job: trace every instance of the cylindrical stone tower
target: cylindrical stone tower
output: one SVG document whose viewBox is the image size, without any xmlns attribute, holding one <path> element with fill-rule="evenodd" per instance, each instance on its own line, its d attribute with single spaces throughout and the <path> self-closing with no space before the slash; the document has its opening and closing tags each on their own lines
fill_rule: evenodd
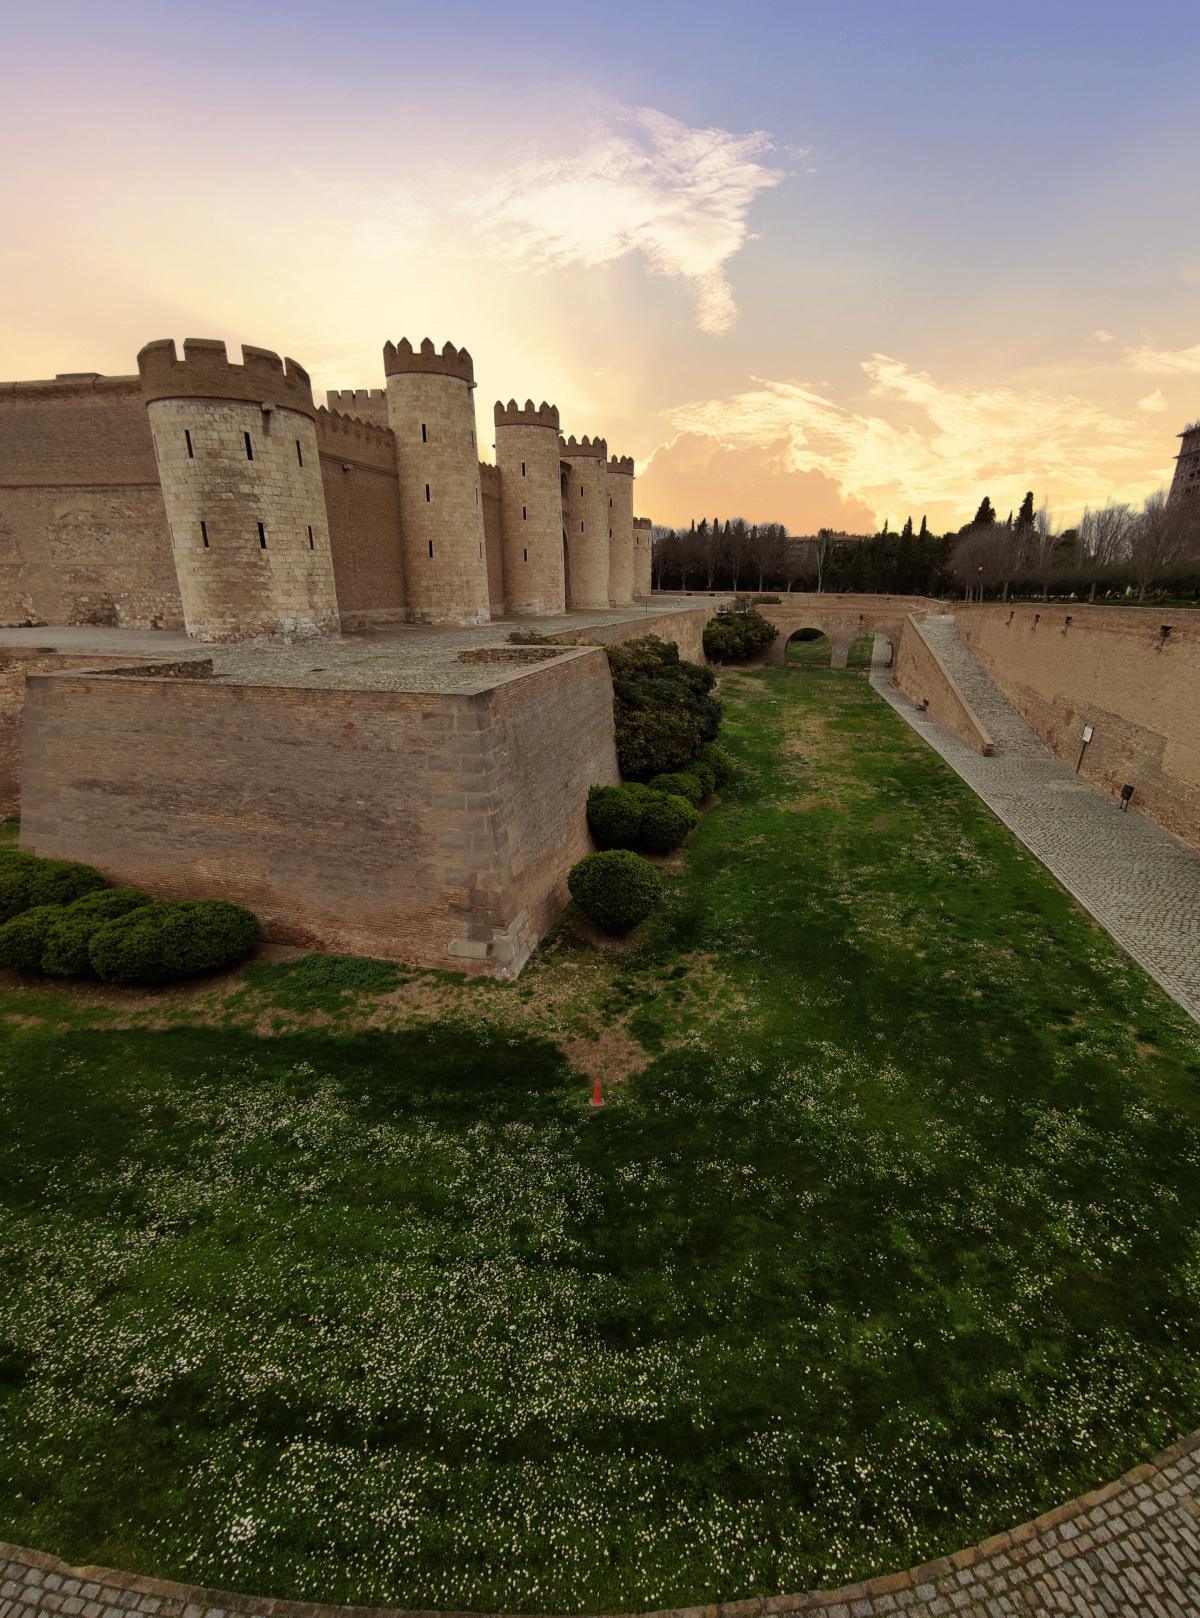
<svg viewBox="0 0 1200 1618">
<path fill-rule="evenodd" d="M 471 354 L 447 342 L 439 354 L 427 338 L 416 351 L 406 338 L 397 345 L 386 344 L 383 353 L 387 385 L 388 422 L 394 436 L 400 495 L 401 535 L 410 619 L 418 623 L 483 624 L 490 620 L 489 597 L 480 476 L 472 392 L 475 387 Z"/>
<path fill-rule="evenodd" d="M 650 518 L 634 518 L 634 597 L 636 601 L 648 600 L 652 593 L 652 526 Z"/>
<path fill-rule="evenodd" d="M 340 627 L 309 375 L 294 360 L 244 345 L 242 365 L 230 362 L 223 342 L 187 338 L 181 362 L 172 339 L 150 343 L 138 355 L 188 635 L 204 641 L 234 641 L 264 637 L 295 639 L 338 634 Z"/>
<path fill-rule="evenodd" d="M 559 412 L 555 406 L 527 400 L 523 409 L 512 399 L 507 406 L 498 401 L 495 406 L 496 459 L 501 478 L 503 551 L 506 612 L 516 615 L 549 616 L 563 613 L 566 607 L 559 446 Z"/>
<path fill-rule="evenodd" d="M 609 532 L 609 602 L 614 608 L 632 605 L 634 597 L 634 562 L 633 497 L 634 463 L 632 458 L 612 456 L 607 463 L 608 526 Z"/>
<path fill-rule="evenodd" d="M 591 610 L 609 606 L 609 565 L 607 464 L 607 444 L 602 438 L 589 439 L 586 435 L 579 443 L 573 437 L 559 441 L 559 454 L 567 469 L 564 514 L 567 559 L 568 607 Z"/>
</svg>

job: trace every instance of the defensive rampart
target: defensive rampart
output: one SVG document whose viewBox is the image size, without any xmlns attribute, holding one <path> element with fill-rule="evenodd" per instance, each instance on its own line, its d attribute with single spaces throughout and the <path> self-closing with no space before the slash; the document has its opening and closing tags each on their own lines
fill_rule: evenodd
<svg viewBox="0 0 1200 1618">
<path fill-rule="evenodd" d="M 1087 779 L 1115 795 L 1126 783 L 1134 788 L 1133 806 L 1189 843 L 1200 846 L 1200 613 L 1157 609 L 1020 604 L 955 608 L 957 631 L 995 683 L 1046 745 Z M 1084 727 L 1091 728 L 1091 741 L 1084 742 Z"/>
<path fill-rule="evenodd" d="M 22 804 L 22 847 L 93 863 L 112 879 L 171 897 L 221 896 L 247 904 L 261 916 L 267 936 L 288 943 L 513 977 L 564 904 L 566 872 L 589 847 L 585 808 L 588 786 L 618 780 L 607 660 L 598 649 L 574 649 L 468 692 L 424 692 L 156 677 L 144 672 L 39 674 L 27 679 Z"/>
</svg>

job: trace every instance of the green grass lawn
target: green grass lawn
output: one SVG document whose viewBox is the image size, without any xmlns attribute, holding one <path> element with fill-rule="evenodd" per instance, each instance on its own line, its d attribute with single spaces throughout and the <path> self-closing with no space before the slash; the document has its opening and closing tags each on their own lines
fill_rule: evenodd
<svg viewBox="0 0 1200 1618">
<path fill-rule="evenodd" d="M 1114 1475 L 1200 1422 L 1200 1030 L 1124 959 L 859 675 L 782 670 L 724 675 L 728 741 L 742 774 L 671 865 L 667 911 L 632 948 L 595 951 L 566 922 L 513 986 L 366 967 L 344 988 L 332 967 L 264 962 L 224 987 L 154 997 L 7 985 L 0 1064 L 0 1537 L 68 1556 L 257 1593 L 428 1608 L 591 1612 L 729 1599 L 888 1572 L 1002 1529 Z M 560 1046 L 592 1037 L 634 1073 L 597 1113 Z"/>
</svg>

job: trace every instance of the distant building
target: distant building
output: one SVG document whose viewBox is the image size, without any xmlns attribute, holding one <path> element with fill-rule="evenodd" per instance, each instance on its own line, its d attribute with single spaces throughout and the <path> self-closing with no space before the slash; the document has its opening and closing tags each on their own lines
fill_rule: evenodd
<svg viewBox="0 0 1200 1618">
<path fill-rule="evenodd" d="M 1196 420 L 1180 433 L 1181 449 L 1176 460 L 1176 468 L 1170 492 L 1171 502 L 1189 497 L 1200 497 L 1200 420 Z"/>
</svg>

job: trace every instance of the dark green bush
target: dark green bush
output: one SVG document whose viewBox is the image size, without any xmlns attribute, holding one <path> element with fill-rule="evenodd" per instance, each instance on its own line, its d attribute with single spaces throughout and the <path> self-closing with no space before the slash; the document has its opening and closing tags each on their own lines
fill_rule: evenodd
<svg viewBox="0 0 1200 1618">
<path fill-rule="evenodd" d="M 703 636 L 705 653 L 711 660 L 723 662 L 744 659 L 755 655 L 777 638 L 778 630 L 751 603 L 749 598 L 739 598 L 732 609 L 723 609 L 706 625 Z"/>
<path fill-rule="evenodd" d="M 573 866 L 568 876 L 568 887 L 573 899 L 583 913 L 604 931 L 616 934 L 625 933 L 645 919 L 661 900 L 662 886 L 658 873 L 649 862 L 633 851 L 613 849 L 588 854 Z"/>
<path fill-rule="evenodd" d="M 153 902 L 107 923 L 95 933 L 88 952 L 92 968 L 103 981 L 153 984 L 230 966 L 245 957 L 258 941 L 261 931 L 259 921 L 248 909 L 222 900 L 175 902 Z"/>
<path fill-rule="evenodd" d="M 650 789 L 655 793 L 676 795 L 684 799 L 690 804 L 698 806 L 705 796 L 701 780 L 689 770 L 656 775 L 649 783 Z"/>
<path fill-rule="evenodd" d="M 66 905 L 85 894 L 106 887 L 106 879 L 91 866 L 68 861 L 25 856 L 0 862 L 0 922 L 5 922 L 27 910 L 45 905 Z"/>
<path fill-rule="evenodd" d="M 55 905 L 42 905 L 25 910 L 0 926 L 0 966 L 22 972 L 36 972 L 40 970 L 45 942 L 49 932 L 63 914 L 62 907 Z"/>
<path fill-rule="evenodd" d="M 614 715 L 619 766 L 624 777 L 637 781 L 685 766 L 705 742 L 715 739 L 721 719 L 721 705 L 711 694 L 716 678 L 711 669 L 679 659 L 677 648 L 654 637 L 643 637 L 606 648 L 614 687 Z"/>
<path fill-rule="evenodd" d="M 735 772 L 734 760 L 725 750 L 713 743 L 707 743 L 701 748 L 697 757 L 699 761 L 708 766 L 714 774 L 716 787 L 720 788 L 729 783 Z"/>
<path fill-rule="evenodd" d="M 590 831 L 599 848 L 631 848 L 637 845 L 643 807 L 641 795 L 627 786 L 596 785 L 589 789 L 587 804 L 587 818 Z"/>
<path fill-rule="evenodd" d="M 90 960 L 90 945 L 95 934 L 112 920 L 151 903 L 150 896 L 134 888 L 108 888 L 88 894 L 57 912 L 58 919 L 48 932 L 40 964 L 42 971 L 50 975 L 70 977 L 95 977 Z"/>
<path fill-rule="evenodd" d="M 667 854 L 679 846 L 694 828 L 699 818 L 697 809 L 683 797 L 665 792 L 651 792 L 642 817 L 639 840 L 639 846 L 648 853 Z"/>
<path fill-rule="evenodd" d="M 712 796 L 716 789 L 717 782 L 715 772 L 710 765 L 698 758 L 691 761 L 685 773 L 694 776 L 700 784 L 701 790 L 701 802 Z"/>
</svg>

